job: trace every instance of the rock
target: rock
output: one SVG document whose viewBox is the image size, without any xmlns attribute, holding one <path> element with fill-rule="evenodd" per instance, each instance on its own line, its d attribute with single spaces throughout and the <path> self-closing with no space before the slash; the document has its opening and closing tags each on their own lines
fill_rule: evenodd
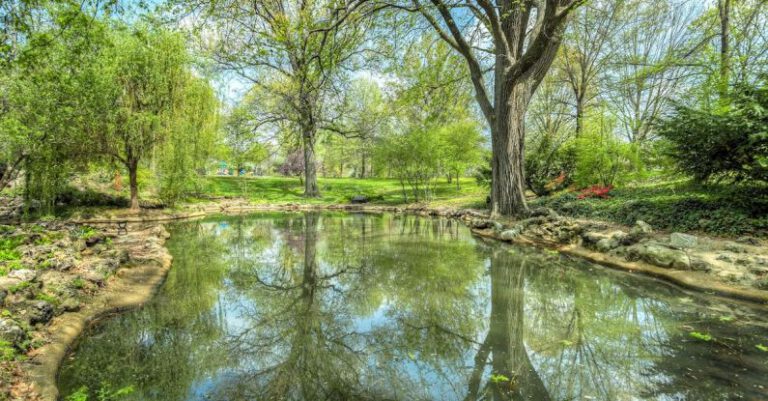
<svg viewBox="0 0 768 401">
<path fill-rule="evenodd" d="M 5 299 L 9 293 L 5 290 L 0 289 L 0 307 L 1 309 L 4 304 Z"/>
<path fill-rule="evenodd" d="M 593 245 L 606 237 L 602 234 L 597 232 L 587 231 L 589 232 L 585 232 L 581 235 L 585 242 L 590 245 Z"/>
<path fill-rule="evenodd" d="M 760 244 L 759 240 L 756 239 L 752 237 L 746 236 L 742 236 L 744 237 L 740 237 L 735 241 L 738 243 L 755 246 L 759 246 Z"/>
<path fill-rule="evenodd" d="M 683 269 L 687 269 L 691 267 L 691 261 L 687 254 L 680 250 L 670 248 L 661 244 L 651 242 L 644 244 L 632 246 L 628 250 L 627 256 L 631 259 L 639 259 L 651 264 L 661 267 Z"/>
<path fill-rule="evenodd" d="M 4 318 L 0 318 L 0 339 L 9 343 L 18 348 L 20 348 L 22 343 L 27 340 L 27 334 L 17 323 L 10 319 Z"/>
<path fill-rule="evenodd" d="M 15 278 L 4 277 L 0 277 L 0 291 L 10 292 L 9 291 L 9 289 L 17 285 L 21 282 L 19 279 Z"/>
<path fill-rule="evenodd" d="M 618 241 L 612 238 L 602 238 L 597 242 L 595 246 L 597 250 L 601 252 L 606 253 L 618 247 L 619 245 Z"/>
<path fill-rule="evenodd" d="M 53 308 L 51 304 L 45 301 L 39 300 L 29 302 L 27 307 L 25 308 L 27 317 L 29 320 L 29 324 L 34 325 L 40 323 L 47 323 L 53 318 L 54 312 Z"/>
<path fill-rule="evenodd" d="M 752 285 L 756 288 L 763 290 L 768 290 L 768 276 L 755 281 L 754 281 Z"/>
<path fill-rule="evenodd" d="M 633 240 L 631 235 L 627 233 L 620 230 L 616 230 L 610 234 L 610 238 L 618 244 L 616 245 L 630 245 L 636 241 Z"/>
<path fill-rule="evenodd" d="M 553 210 L 549 208 L 545 207 L 538 207 L 530 210 L 528 214 L 529 217 L 547 217 L 556 218 L 560 216 Z"/>
<path fill-rule="evenodd" d="M 369 199 L 365 196 L 361 195 L 357 195 L 353 197 L 352 196 L 351 203 L 354 204 L 362 204 L 369 203 Z"/>
<path fill-rule="evenodd" d="M 36 271 L 29 269 L 22 269 L 18 270 L 14 270 L 8 273 L 7 277 L 13 279 L 17 279 L 21 281 L 30 281 L 34 280 L 36 276 Z"/>
<path fill-rule="evenodd" d="M 78 252 L 81 252 L 87 248 L 86 243 L 84 240 L 80 239 L 80 240 L 75 241 L 73 245 L 74 249 Z"/>
<path fill-rule="evenodd" d="M 70 269 L 74 267 L 76 262 L 74 258 L 70 256 L 66 256 L 62 257 L 58 257 L 51 260 L 51 266 L 55 269 L 59 271 L 65 271 Z"/>
<path fill-rule="evenodd" d="M 63 312 L 74 312 L 79 310 L 80 308 L 80 302 L 73 298 L 65 298 L 61 303 L 58 308 Z"/>
<path fill-rule="evenodd" d="M 104 235 L 100 233 L 97 233 L 90 236 L 86 239 L 85 238 L 85 243 L 87 247 L 91 247 L 101 242 L 105 239 Z"/>
<path fill-rule="evenodd" d="M 692 235 L 680 233 L 673 233 L 670 237 L 670 245 L 676 248 L 691 248 L 696 246 L 698 242 L 698 238 Z"/>
<path fill-rule="evenodd" d="M 709 263 L 702 259 L 696 258 L 690 258 L 690 268 L 695 271 L 708 272 L 712 271 L 712 267 Z"/>
<path fill-rule="evenodd" d="M 474 219 L 469 222 L 469 226 L 474 229 L 484 229 L 493 228 L 495 222 L 485 219 Z"/>
<path fill-rule="evenodd" d="M 729 255 L 725 254 L 719 254 L 716 259 L 716 260 L 726 262 L 732 262 L 732 258 Z"/>
<path fill-rule="evenodd" d="M 645 236 L 653 234 L 654 230 L 650 225 L 642 220 L 637 220 L 632 228 L 630 232 L 632 235 Z"/>
<path fill-rule="evenodd" d="M 506 230 L 500 233 L 500 239 L 506 241 L 511 241 L 513 240 L 520 235 L 520 231 L 516 229 L 509 229 L 511 230 Z"/>
<path fill-rule="evenodd" d="M 743 246 L 736 243 L 727 243 L 724 248 L 726 250 L 735 253 L 748 253 L 747 249 L 743 247 Z"/>
</svg>

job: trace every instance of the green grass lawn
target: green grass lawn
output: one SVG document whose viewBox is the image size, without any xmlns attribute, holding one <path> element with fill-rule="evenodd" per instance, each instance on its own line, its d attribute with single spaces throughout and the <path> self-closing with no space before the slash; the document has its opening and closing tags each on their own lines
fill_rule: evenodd
<svg viewBox="0 0 768 401">
<path fill-rule="evenodd" d="M 303 185 L 298 178 L 290 177 L 228 177 L 205 177 L 205 193 L 210 196 L 223 196 L 242 197 L 256 203 L 273 204 L 297 203 L 304 204 L 347 204 L 356 195 L 366 196 L 373 204 L 396 205 L 405 203 L 399 181 L 394 179 L 374 178 L 359 179 L 351 178 L 320 178 L 318 183 L 321 194 L 321 198 L 303 198 Z M 434 198 L 428 202 L 431 206 L 483 207 L 487 190 L 479 186 L 473 178 L 462 178 L 461 189 L 457 191 L 455 183 L 448 183 L 444 178 L 437 181 Z"/>
<path fill-rule="evenodd" d="M 577 199 L 577 192 L 563 193 L 534 200 L 531 206 L 544 206 L 552 208 L 562 214 L 577 217 L 593 218 L 632 226 L 636 220 L 643 220 L 658 229 L 673 231 L 701 232 L 711 234 L 731 236 L 751 235 L 763 237 L 768 236 L 768 189 L 764 186 L 749 186 L 730 184 L 697 185 L 687 180 L 678 180 L 664 183 L 636 185 L 612 190 L 609 199 Z"/>
</svg>

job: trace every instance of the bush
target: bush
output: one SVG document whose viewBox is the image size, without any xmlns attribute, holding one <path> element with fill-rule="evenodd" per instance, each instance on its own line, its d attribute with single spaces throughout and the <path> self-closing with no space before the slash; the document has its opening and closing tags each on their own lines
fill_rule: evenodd
<svg viewBox="0 0 768 401">
<path fill-rule="evenodd" d="M 660 135 L 670 143 L 669 154 L 675 161 L 680 170 L 691 175 L 699 181 L 721 178 L 730 178 L 734 180 L 756 180 L 768 182 L 768 105 L 768 82 L 761 86 L 740 86 L 733 90 L 730 104 L 716 108 L 706 108 L 698 109 L 677 105 L 672 115 L 660 122 L 658 128 Z"/>
<path fill-rule="evenodd" d="M 574 142 L 575 163 L 573 177 L 575 183 L 582 188 L 592 185 L 611 186 L 621 185 L 637 178 L 643 173 L 643 164 L 640 157 L 640 151 L 636 144 L 623 142 L 614 135 L 611 124 L 607 126 L 601 123 L 598 128 L 592 129 L 590 124 L 585 124 L 585 130 Z"/>
</svg>

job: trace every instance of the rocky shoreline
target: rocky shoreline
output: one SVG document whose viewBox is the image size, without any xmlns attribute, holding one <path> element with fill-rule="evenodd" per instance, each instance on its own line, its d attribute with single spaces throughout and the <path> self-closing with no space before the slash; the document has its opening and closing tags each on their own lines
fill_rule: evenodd
<svg viewBox="0 0 768 401">
<path fill-rule="evenodd" d="M 426 216 L 440 216 L 462 220 L 476 235 L 497 240 L 545 247 L 613 268 L 657 277 L 687 288 L 767 305 L 768 299 L 768 251 L 761 240 L 750 238 L 727 240 L 694 236 L 682 233 L 660 233 L 640 220 L 632 227 L 622 227 L 601 222 L 577 220 L 561 216 L 548 209 L 534 209 L 528 218 L 521 220 L 490 219 L 485 211 L 469 209 L 438 208 L 416 205 L 403 207 L 367 205 L 259 205 L 236 199 L 187 206 L 179 210 L 148 210 L 137 214 L 119 210 L 104 211 L 96 215 L 78 216 L 65 222 L 46 222 L 0 227 L 3 241 L 12 241 L 10 255 L 0 254 L 0 312 L 0 400 L 56 400 L 58 393 L 55 380 L 60 362 L 84 328 L 105 315 L 138 306 L 149 300 L 162 282 L 171 264 L 171 258 L 164 244 L 168 234 L 160 222 L 204 217 L 213 214 L 234 214 L 267 211 L 333 210 L 350 212 L 405 213 Z M 128 225 L 127 233 L 120 232 L 123 225 Z"/>
<path fill-rule="evenodd" d="M 154 290 L 161 282 L 172 261 L 164 243 L 168 235 L 163 226 L 158 224 L 131 227 L 122 236 L 112 227 L 98 227 L 57 222 L 41 223 L 2 227 L 6 251 L 0 267 L 5 272 L 0 279 L 0 344 L 0 400 L 56 400 L 58 394 L 55 381 L 58 367 L 69 347 L 89 323 L 108 313 L 140 305 L 151 297 Z"/>
</svg>

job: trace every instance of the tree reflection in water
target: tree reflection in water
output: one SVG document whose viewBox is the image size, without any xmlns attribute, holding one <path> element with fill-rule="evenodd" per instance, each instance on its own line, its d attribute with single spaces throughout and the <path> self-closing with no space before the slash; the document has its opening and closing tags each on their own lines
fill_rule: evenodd
<svg viewBox="0 0 768 401">
<path fill-rule="evenodd" d="M 708 303 L 657 283 L 605 270 L 539 250 L 502 246 L 473 238 L 465 227 L 449 220 L 398 216 L 299 213 L 223 219 L 177 226 L 170 244 L 176 263 L 162 292 L 146 309 L 111 320 L 85 338 L 73 360 L 66 362 L 60 380 L 65 394 L 84 384 L 96 389 L 101 383 L 136 386 L 135 400 L 566 400 L 693 399 L 698 400 L 759 399 L 766 394 L 759 385 L 766 372 L 765 359 L 753 345 L 765 340 L 766 322 L 751 309 L 728 303 Z M 693 327 L 711 333 L 718 344 L 694 343 L 687 334 Z M 726 313 L 739 323 L 725 323 L 717 319 Z"/>
</svg>

